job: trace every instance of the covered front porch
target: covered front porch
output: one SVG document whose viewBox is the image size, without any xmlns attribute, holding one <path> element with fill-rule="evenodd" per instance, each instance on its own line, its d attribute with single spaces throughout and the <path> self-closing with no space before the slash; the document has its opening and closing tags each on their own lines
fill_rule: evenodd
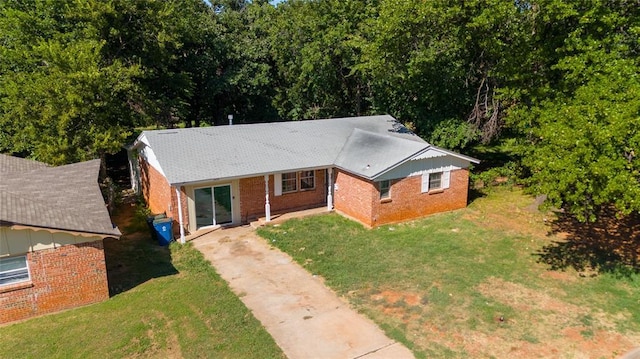
<svg viewBox="0 0 640 359">
<path fill-rule="evenodd" d="M 180 241 L 184 242 L 187 234 L 207 231 L 220 226 L 234 226 L 250 223 L 268 223 L 274 220 L 284 220 L 294 214 L 298 216 L 303 215 L 308 210 L 314 213 L 321 209 L 324 212 L 333 210 L 334 180 L 334 169 L 325 167 L 267 174 L 250 177 L 192 183 L 174 187 L 175 206 L 180 215 L 177 219 L 180 229 Z"/>
</svg>

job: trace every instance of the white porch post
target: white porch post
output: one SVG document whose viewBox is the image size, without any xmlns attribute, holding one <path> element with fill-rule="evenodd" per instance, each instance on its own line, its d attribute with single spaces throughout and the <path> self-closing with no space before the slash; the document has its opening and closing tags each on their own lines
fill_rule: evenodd
<svg viewBox="0 0 640 359">
<path fill-rule="evenodd" d="M 328 179 L 327 200 L 327 210 L 330 211 L 333 209 L 333 200 L 332 196 L 333 182 L 333 170 L 332 168 L 328 168 Z"/>
<path fill-rule="evenodd" d="M 266 222 L 270 222 L 271 218 L 270 208 L 269 195 L 269 175 L 264 175 L 265 181 L 265 220 Z"/>
<path fill-rule="evenodd" d="M 176 187 L 176 191 L 178 206 L 178 212 L 180 231 L 180 243 L 183 244 L 185 243 L 185 238 L 183 222 L 183 217 L 181 201 L 181 193 L 179 189 L 179 186 Z"/>
</svg>

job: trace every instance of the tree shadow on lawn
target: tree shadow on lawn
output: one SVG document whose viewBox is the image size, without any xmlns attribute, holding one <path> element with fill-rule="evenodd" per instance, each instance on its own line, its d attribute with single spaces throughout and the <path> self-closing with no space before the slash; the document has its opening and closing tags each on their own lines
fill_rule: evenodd
<svg viewBox="0 0 640 359">
<path fill-rule="evenodd" d="M 640 215 L 634 214 L 620 219 L 616 218 L 614 210 L 608 209 L 600 213 L 596 222 L 590 223 L 583 223 L 578 221 L 572 216 L 558 212 L 558 217 L 552 224 L 551 234 L 558 234 L 565 237 L 565 240 L 556 241 L 544 247 L 537 253 L 539 257 L 538 261 L 549 265 L 552 270 L 564 270 L 572 267 L 582 275 L 602 273 L 610 273 L 618 276 L 627 277 L 640 272 L 638 258 L 640 251 Z"/>
<path fill-rule="evenodd" d="M 123 234 L 120 239 L 105 239 L 104 247 L 110 296 L 125 292 L 151 279 L 166 276 L 177 274 L 177 269 L 173 266 L 170 248 L 160 246 L 156 240 L 152 239 L 150 231 L 145 221 L 136 214 L 136 205 L 129 199 L 125 199 L 125 202 L 117 210 L 113 220 L 118 226 Z"/>
</svg>

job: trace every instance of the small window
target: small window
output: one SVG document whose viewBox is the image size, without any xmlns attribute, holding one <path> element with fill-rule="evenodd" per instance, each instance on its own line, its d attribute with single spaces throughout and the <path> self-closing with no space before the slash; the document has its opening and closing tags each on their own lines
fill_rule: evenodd
<svg viewBox="0 0 640 359">
<path fill-rule="evenodd" d="M 431 173 L 429 177 L 429 190 L 439 189 L 442 188 L 442 172 L 438 172 L 436 173 Z"/>
<path fill-rule="evenodd" d="M 6 258 L 0 259 L 0 286 L 29 281 L 30 279 L 29 271 L 27 263 L 26 256 L 21 256 L 17 257 Z"/>
<path fill-rule="evenodd" d="M 390 180 L 379 181 L 380 200 L 381 199 L 385 199 L 390 198 Z"/>
<path fill-rule="evenodd" d="M 292 172 L 288 173 L 283 173 L 282 176 L 282 193 L 294 192 L 297 191 L 297 173 L 295 172 Z"/>
<path fill-rule="evenodd" d="M 300 172 L 300 186 L 301 190 L 307 190 L 314 189 L 315 187 L 315 171 L 311 170 L 309 171 L 304 171 Z"/>
</svg>

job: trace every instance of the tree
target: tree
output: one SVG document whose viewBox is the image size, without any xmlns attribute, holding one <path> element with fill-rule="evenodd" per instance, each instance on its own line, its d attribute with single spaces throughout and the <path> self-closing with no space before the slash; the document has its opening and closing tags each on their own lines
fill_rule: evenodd
<svg viewBox="0 0 640 359">
<path fill-rule="evenodd" d="M 279 4 L 269 31 L 269 42 L 276 72 L 275 85 L 276 92 L 274 103 L 279 113 L 283 118 L 295 120 L 369 114 L 368 91 L 366 80 L 354 68 L 360 62 L 359 35 L 363 30 L 360 26 L 375 8 L 374 1 L 355 2 L 331 0 L 323 1 L 301 1 L 297 0 Z"/>
<path fill-rule="evenodd" d="M 237 4 L 227 5 L 216 17 L 224 29 L 221 39 L 227 46 L 228 50 L 220 66 L 220 73 L 224 81 L 224 86 L 215 98 L 216 106 L 212 111 L 215 124 L 225 123 L 228 114 L 234 114 L 234 123 L 246 123 L 265 122 L 281 120 L 273 104 L 274 92 L 274 62 L 269 51 L 268 30 L 272 25 L 275 8 L 265 1 L 261 2 L 244 3 L 242 7 Z"/>
<path fill-rule="evenodd" d="M 567 35 L 562 46 L 555 51 L 562 55 L 552 69 L 561 75 L 545 100 L 527 107 L 525 111 L 513 113 L 528 127 L 531 144 L 526 148 L 524 163 L 532 173 L 529 183 L 533 191 L 546 194 L 553 205 L 565 208 L 582 220 L 593 221 L 601 210 L 613 206 L 621 216 L 640 210 L 640 162 L 638 158 L 640 147 L 640 64 L 639 58 L 640 10 L 631 2 L 594 1 L 565 8 L 561 16 L 575 24 Z"/>
<path fill-rule="evenodd" d="M 451 148 L 460 149 L 475 142 L 480 134 L 486 142 L 495 137 L 501 129 L 504 111 L 513 101 L 509 93 L 501 91 L 515 78 L 512 73 L 519 68 L 518 50 L 526 37 L 523 29 L 525 14 L 515 3 L 496 0 L 455 1 L 449 0 L 418 2 L 406 0 L 382 0 L 379 6 L 379 16 L 369 19 L 369 41 L 363 43 L 364 60 L 360 68 L 370 74 L 374 112 L 388 112 L 405 122 L 412 124 L 418 133 L 432 142 Z"/>
<path fill-rule="evenodd" d="M 130 100 L 138 97 L 137 87 L 131 78 L 139 74 L 138 66 L 128 66 L 117 60 L 105 63 L 100 55 L 105 43 L 98 38 L 97 24 L 101 14 L 108 9 L 108 5 L 92 1 L 83 2 L 42 0 L 27 4 L 17 1 L 6 2 L 0 5 L 0 126 L 2 130 L 0 138 L 0 151 L 26 154 L 38 160 L 52 164 L 61 164 L 95 158 L 109 152 L 115 152 L 122 146 L 132 127 L 138 120 L 136 113 L 131 109 Z"/>
</svg>

